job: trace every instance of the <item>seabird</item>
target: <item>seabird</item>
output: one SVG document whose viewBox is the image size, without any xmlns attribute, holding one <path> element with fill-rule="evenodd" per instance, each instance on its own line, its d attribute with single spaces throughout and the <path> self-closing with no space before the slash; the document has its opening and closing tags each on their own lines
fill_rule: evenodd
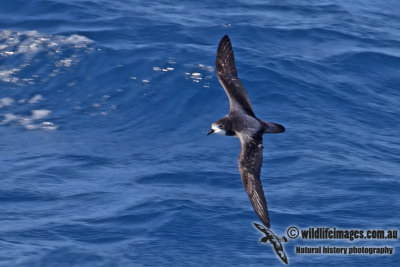
<svg viewBox="0 0 400 267">
<path fill-rule="evenodd" d="M 279 257 L 284 263 L 288 264 L 288 260 L 286 255 L 283 249 L 282 242 L 287 242 L 287 238 L 285 236 L 281 238 L 280 238 L 273 233 L 270 229 L 266 228 L 259 224 L 255 223 L 253 223 L 256 228 L 262 232 L 263 232 L 265 236 L 260 239 L 261 244 L 262 243 L 266 243 L 269 241 L 272 245 L 273 246 L 276 253 Z"/>
<path fill-rule="evenodd" d="M 219 43 L 216 58 L 216 69 L 219 81 L 224 89 L 229 99 L 230 107 L 229 114 L 213 123 L 208 135 L 213 133 L 222 135 L 235 136 L 239 138 L 241 145 L 241 150 L 238 162 L 241 178 L 253 207 L 257 215 L 266 228 L 270 228 L 270 223 L 265 195 L 261 183 L 260 176 L 263 157 L 263 135 L 267 133 L 282 133 L 286 129 L 281 125 L 276 123 L 263 121 L 257 118 L 253 110 L 246 90 L 238 76 L 235 64 L 234 55 L 229 37 L 226 34 Z"/>
</svg>

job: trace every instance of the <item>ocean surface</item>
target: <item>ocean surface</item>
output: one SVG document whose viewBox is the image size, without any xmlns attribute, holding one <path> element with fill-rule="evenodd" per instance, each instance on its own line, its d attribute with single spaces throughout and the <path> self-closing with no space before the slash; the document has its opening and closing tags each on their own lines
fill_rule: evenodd
<svg viewBox="0 0 400 267">
<path fill-rule="evenodd" d="M 290 226 L 353 229 L 400 229 L 400 207 L 400 3 L 396 0 L 281 1 L 239 0 L 228 1 L 44 0 L 0 0 L 0 266 L 284 266 L 270 245 L 258 242 L 263 235 L 251 225 L 258 220 L 243 187 L 237 165 L 240 143 L 235 137 L 206 136 L 212 122 L 224 116 L 229 108 L 228 100 L 216 76 L 214 64 L 217 45 L 222 35 L 229 34 L 233 45 L 239 76 L 247 89 L 255 112 L 259 118 L 280 123 L 286 127 L 285 134 L 265 136 L 263 169 L 261 177 L 268 203 L 272 230 L 282 237 Z M 284 246 L 291 266 L 398 266 L 400 249 L 399 240 L 374 240 L 354 241 L 290 239 Z M 294 249 L 299 245 L 395 247 L 395 255 L 299 255 Z"/>
</svg>

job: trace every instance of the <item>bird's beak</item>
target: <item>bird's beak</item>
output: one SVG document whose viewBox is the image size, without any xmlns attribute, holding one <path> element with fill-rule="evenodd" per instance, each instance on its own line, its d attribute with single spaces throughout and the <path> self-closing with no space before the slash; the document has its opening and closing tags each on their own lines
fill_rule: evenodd
<svg viewBox="0 0 400 267">
<path fill-rule="evenodd" d="M 211 134 L 215 132 L 214 131 L 213 129 L 209 129 L 211 130 L 206 134 L 209 135 Z"/>
</svg>

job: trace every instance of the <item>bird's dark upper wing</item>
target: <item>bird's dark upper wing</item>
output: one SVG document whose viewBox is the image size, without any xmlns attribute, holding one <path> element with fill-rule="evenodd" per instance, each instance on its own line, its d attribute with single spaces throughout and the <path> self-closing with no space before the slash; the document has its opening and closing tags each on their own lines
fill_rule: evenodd
<svg viewBox="0 0 400 267">
<path fill-rule="evenodd" d="M 218 46 L 217 54 L 216 59 L 216 67 L 217 73 L 219 80 L 225 91 L 228 96 L 230 104 L 230 112 L 237 110 L 242 110 L 251 116 L 255 117 L 248 95 L 245 88 L 242 83 L 238 77 L 235 62 L 234 56 L 231 43 L 229 38 L 226 34 L 221 40 Z"/>
<path fill-rule="evenodd" d="M 241 143 L 241 150 L 239 158 L 239 168 L 244 186 L 254 209 L 259 218 L 265 226 L 265 227 L 270 228 L 270 222 L 268 214 L 268 210 L 266 201 L 260 178 L 262 162 L 263 158 L 263 142 L 262 135 L 248 136 L 244 134 L 237 133 Z"/>
</svg>

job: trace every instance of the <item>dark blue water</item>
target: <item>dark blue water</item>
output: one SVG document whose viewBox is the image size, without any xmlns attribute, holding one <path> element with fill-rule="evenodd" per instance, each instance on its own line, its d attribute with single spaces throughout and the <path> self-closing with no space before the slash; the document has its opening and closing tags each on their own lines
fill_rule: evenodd
<svg viewBox="0 0 400 267">
<path fill-rule="evenodd" d="M 0 265 L 8 266 L 283 266 L 271 248 L 257 242 L 262 235 L 251 225 L 257 219 L 242 185 L 237 166 L 240 144 L 236 138 L 206 135 L 211 123 L 228 113 L 228 100 L 216 77 L 214 63 L 217 44 L 224 34 L 229 34 L 233 44 L 240 77 L 247 88 L 257 117 L 283 124 L 287 130 L 284 134 L 265 136 L 262 179 L 269 207 L 272 229 L 281 236 L 293 225 L 303 228 L 311 226 L 369 229 L 398 229 L 400 213 L 400 143 L 399 139 L 400 109 L 400 6 L 397 0 L 343 1 L 183 1 L 179 2 L 119 0 L 112 1 L 76 0 L 2 0 L 0 7 Z M 395 266 L 400 259 L 399 241 L 319 241 L 289 240 L 284 247 L 292 266 Z M 296 255 L 295 246 L 300 245 L 395 246 L 395 255 Z"/>
</svg>

